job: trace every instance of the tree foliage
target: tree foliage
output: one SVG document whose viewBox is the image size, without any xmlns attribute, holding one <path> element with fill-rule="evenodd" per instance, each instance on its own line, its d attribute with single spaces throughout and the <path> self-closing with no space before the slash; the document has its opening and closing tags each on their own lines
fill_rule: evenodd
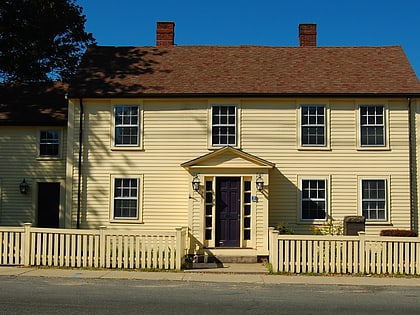
<svg viewBox="0 0 420 315">
<path fill-rule="evenodd" d="M 95 43 L 92 34 L 85 31 L 86 18 L 81 7 L 75 4 L 74 0 L 1 0 L 0 5 L 0 81 L 7 82 L 34 82 L 54 80 L 68 81 L 74 73 L 87 46 Z"/>
</svg>

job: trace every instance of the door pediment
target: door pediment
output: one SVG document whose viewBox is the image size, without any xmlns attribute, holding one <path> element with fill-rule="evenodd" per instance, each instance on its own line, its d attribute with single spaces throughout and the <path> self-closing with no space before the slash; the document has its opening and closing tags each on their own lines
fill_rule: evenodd
<svg viewBox="0 0 420 315">
<path fill-rule="evenodd" d="M 201 156 L 189 161 L 183 163 L 180 165 L 186 169 L 205 167 L 206 168 L 265 168 L 273 168 L 275 164 L 266 160 L 260 158 L 256 156 L 235 148 L 227 146 L 219 149 L 215 151 Z"/>
</svg>

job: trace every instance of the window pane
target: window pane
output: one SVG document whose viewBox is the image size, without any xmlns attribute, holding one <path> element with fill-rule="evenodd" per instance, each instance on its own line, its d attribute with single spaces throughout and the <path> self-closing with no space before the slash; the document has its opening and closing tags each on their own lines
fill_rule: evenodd
<svg viewBox="0 0 420 315">
<path fill-rule="evenodd" d="M 127 200 L 119 199 L 115 201 L 115 216 L 116 218 L 120 217 L 131 218 L 136 218 L 137 216 L 137 206 L 136 201 L 131 200 Z"/>
<path fill-rule="evenodd" d="M 127 145 L 131 146 L 139 144 L 139 110 L 138 106 L 119 106 L 115 108 L 115 145 Z"/>
<path fill-rule="evenodd" d="M 236 145 L 236 108 L 233 106 L 212 106 L 212 145 Z"/>
<path fill-rule="evenodd" d="M 302 186 L 301 215 L 302 220 L 312 220 L 319 219 L 323 220 L 326 219 L 327 212 L 326 211 L 326 180 L 302 180 Z"/>
<path fill-rule="evenodd" d="M 360 130 L 361 144 L 363 146 L 385 146 L 385 135 L 384 112 L 384 106 L 360 106 L 360 120 L 361 132 Z"/>
<path fill-rule="evenodd" d="M 114 179 L 114 218 L 138 218 L 138 179 L 127 179 Z"/>
<path fill-rule="evenodd" d="M 244 208 L 244 215 L 250 215 L 251 213 L 251 205 L 245 205 Z"/>
<path fill-rule="evenodd" d="M 309 145 L 323 146 L 326 144 L 325 135 L 325 106 L 301 106 L 301 144 L 304 145 L 311 146 Z"/>
<path fill-rule="evenodd" d="M 206 181 L 206 191 L 211 191 L 212 189 L 212 181 Z"/>
<path fill-rule="evenodd" d="M 382 220 L 382 221 L 387 219 L 386 198 L 386 180 L 362 180 L 362 215 L 368 220 Z"/>
<path fill-rule="evenodd" d="M 212 203 L 213 196 L 212 192 L 206 192 L 206 203 Z"/>
<path fill-rule="evenodd" d="M 57 156 L 59 155 L 59 151 L 60 133 L 58 130 L 44 130 L 40 132 L 39 154 L 41 156 Z"/>
<path fill-rule="evenodd" d="M 307 201 L 303 201 L 302 206 L 302 219 L 326 219 L 325 204 L 324 202 Z"/>
<path fill-rule="evenodd" d="M 244 194 L 244 202 L 246 203 L 250 203 L 251 201 L 251 193 L 247 192 L 245 193 Z"/>
<path fill-rule="evenodd" d="M 212 227 L 212 217 L 206 217 L 206 221 L 205 219 L 206 223 L 206 227 Z"/>
<path fill-rule="evenodd" d="M 211 240 L 212 238 L 212 231 L 211 229 L 207 229 L 205 232 L 205 239 L 207 240 Z"/>
<path fill-rule="evenodd" d="M 250 191 L 251 189 L 251 181 L 245 181 L 244 184 L 244 190 L 246 191 Z"/>
<path fill-rule="evenodd" d="M 212 214 L 212 209 L 213 211 L 212 205 L 206 205 L 206 215 L 211 216 Z"/>
</svg>

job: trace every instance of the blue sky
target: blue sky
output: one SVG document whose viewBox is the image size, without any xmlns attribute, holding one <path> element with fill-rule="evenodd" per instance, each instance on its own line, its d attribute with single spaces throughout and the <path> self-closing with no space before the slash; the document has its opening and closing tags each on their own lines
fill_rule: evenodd
<svg viewBox="0 0 420 315">
<path fill-rule="evenodd" d="M 298 46 L 298 23 L 316 23 L 318 34 L 317 45 L 322 46 L 367 46 L 402 45 L 418 77 L 420 77 L 420 0 L 330 0 L 167 0 L 103 0 L 99 1 L 87 0 L 75 0 L 82 7 L 87 18 L 86 30 L 93 33 L 99 45 L 126 46 L 155 46 L 155 30 L 157 21 L 175 21 L 175 44 L 180 45 L 247 45 Z"/>
</svg>

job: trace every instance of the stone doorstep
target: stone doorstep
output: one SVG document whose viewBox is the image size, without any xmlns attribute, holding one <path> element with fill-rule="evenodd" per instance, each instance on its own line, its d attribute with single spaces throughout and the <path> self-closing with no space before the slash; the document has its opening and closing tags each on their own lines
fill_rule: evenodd
<svg viewBox="0 0 420 315">
<path fill-rule="evenodd" d="M 194 263 L 191 269 L 184 270 L 184 272 L 214 273 L 239 274 L 267 274 L 268 270 L 266 266 L 262 263 L 227 263 L 223 264 L 209 263 Z"/>
<path fill-rule="evenodd" d="M 190 269 L 191 270 L 201 270 L 222 269 L 227 271 L 232 269 L 232 265 L 240 266 L 239 269 L 244 270 L 250 269 L 251 273 L 254 268 L 247 268 L 247 266 L 252 266 L 263 261 L 256 256 L 238 255 L 210 255 L 202 254 L 200 255 L 191 256 L 192 263 Z M 238 270 L 238 267 L 234 268 Z"/>
</svg>

